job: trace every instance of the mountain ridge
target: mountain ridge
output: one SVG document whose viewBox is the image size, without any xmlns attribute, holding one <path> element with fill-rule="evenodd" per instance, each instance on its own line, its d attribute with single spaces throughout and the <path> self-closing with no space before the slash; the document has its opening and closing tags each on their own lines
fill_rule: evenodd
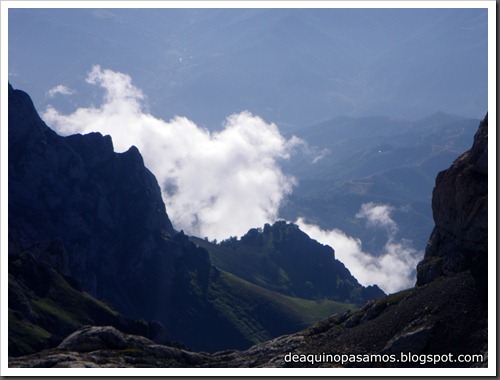
<svg viewBox="0 0 500 380">
<path fill-rule="evenodd" d="M 139 151 L 134 147 L 123 153 L 114 153 L 111 137 L 95 133 L 62 137 L 51 130 L 38 115 L 29 96 L 9 86 L 9 252 L 19 249 L 23 251 L 35 245 L 44 246 L 44 242 L 57 241 L 59 244 L 48 244 L 44 252 L 35 255 L 35 260 L 46 260 L 52 269 L 72 279 L 68 284 L 112 305 L 115 310 L 130 318 L 161 322 L 172 339 L 199 350 L 242 349 L 260 340 L 303 328 L 327 315 L 333 310 L 346 310 L 357 306 L 332 301 L 302 300 L 261 288 L 214 267 L 208 252 L 192 243 L 184 233 L 175 231 L 167 214 L 156 179 L 146 167 Z"/>
<path fill-rule="evenodd" d="M 360 285 L 343 263 L 336 259 L 334 250 L 330 246 L 324 245 L 308 237 L 297 225 L 283 221 L 278 221 L 272 224 L 265 224 L 263 228 L 252 228 L 239 239 L 233 237 L 215 244 L 200 239 L 190 238 L 198 245 L 202 246 L 209 251 L 215 265 L 259 286 L 288 295 L 308 299 L 328 299 L 349 303 L 362 304 L 368 300 L 381 297 L 386 294 L 377 285 L 365 287 Z"/>
</svg>

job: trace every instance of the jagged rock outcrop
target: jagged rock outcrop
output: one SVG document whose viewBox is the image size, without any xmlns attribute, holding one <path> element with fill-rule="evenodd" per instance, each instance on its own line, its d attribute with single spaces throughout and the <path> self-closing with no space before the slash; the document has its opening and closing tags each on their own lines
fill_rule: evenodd
<svg viewBox="0 0 500 380">
<path fill-rule="evenodd" d="M 168 326 L 183 318 L 183 311 L 177 305 L 197 280 L 190 277 L 189 271 L 208 273 L 211 267 L 208 253 L 177 234 L 168 218 L 156 178 L 145 166 L 139 151 L 134 146 L 122 154 L 114 153 L 111 138 L 97 133 L 64 137 L 56 134 L 39 117 L 29 96 L 22 91 L 13 89 L 9 83 L 9 160 L 8 185 L 9 205 L 9 254 L 19 253 L 28 248 L 35 258 L 48 263 L 56 270 L 74 279 L 80 288 L 97 298 L 110 303 L 118 311 L 129 317 L 160 321 Z M 206 283 L 195 286 L 207 287 Z"/>
<path fill-rule="evenodd" d="M 84 290 L 115 305 L 119 310 L 135 317 L 151 316 L 155 311 L 166 313 L 174 270 L 173 256 L 165 254 L 168 243 L 165 238 L 175 233 L 167 216 L 156 179 L 144 166 L 142 158 L 134 146 L 122 154 L 114 154 L 111 138 L 95 133 L 83 136 L 77 135 L 66 138 L 57 135 L 39 118 L 28 95 L 9 86 L 9 235 L 31 243 L 60 239 L 68 252 L 67 264 L 71 273 L 80 283 Z M 164 289 L 164 299 L 148 300 L 142 296 L 151 288 Z M 68 268 L 57 268 L 65 272 Z"/>
<path fill-rule="evenodd" d="M 429 240 L 424 259 L 417 267 L 417 285 L 422 285 L 430 282 L 440 276 L 451 276 L 459 272 L 470 269 L 477 273 L 477 277 L 486 285 L 488 238 L 488 120 L 487 115 L 481 123 L 475 136 L 472 148 L 456 159 L 450 168 L 438 174 L 432 200 L 435 227 Z"/>
<path fill-rule="evenodd" d="M 341 261 L 336 259 L 334 249 L 311 238 L 295 224 L 280 220 L 272 224 L 265 224 L 264 228 L 252 228 L 244 235 L 240 239 L 232 238 L 222 241 L 219 245 L 209 244 L 200 240 L 196 240 L 198 244 L 203 245 L 210 253 L 213 261 L 217 266 L 259 286 L 288 295 L 308 299 L 327 299 L 357 304 L 362 304 L 367 300 L 381 297 L 386 294 L 376 285 L 368 286 L 362 286 Z"/>
</svg>

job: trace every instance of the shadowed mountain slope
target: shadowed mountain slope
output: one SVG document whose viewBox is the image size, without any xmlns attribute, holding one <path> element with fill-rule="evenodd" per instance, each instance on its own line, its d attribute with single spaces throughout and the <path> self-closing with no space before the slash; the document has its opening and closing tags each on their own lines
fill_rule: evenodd
<svg viewBox="0 0 500 380">
<path fill-rule="evenodd" d="M 110 325 L 122 331 L 145 336 L 159 343 L 168 343 L 166 330 L 158 323 L 149 323 L 143 320 L 139 321 L 127 318 L 115 311 L 110 305 L 96 299 L 87 293 L 82 291 L 75 279 L 64 275 L 55 269 L 52 264 L 66 261 L 66 252 L 60 239 L 27 246 L 19 241 L 10 243 L 19 249 L 13 248 L 9 255 L 9 300 L 8 304 L 9 318 L 9 330 L 8 339 L 9 355 L 16 356 L 33 353 L 48 347 L 57 346 L 66 336 L 85 325 Z"/>
</svg>

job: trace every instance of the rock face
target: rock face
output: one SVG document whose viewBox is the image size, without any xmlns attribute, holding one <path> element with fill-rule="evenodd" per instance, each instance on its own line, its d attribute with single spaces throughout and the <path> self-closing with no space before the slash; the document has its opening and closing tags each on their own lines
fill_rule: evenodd
<svg viewBox="0 0 500 380">
<path fill-rule="evenodd" d="M 174 307 L 182 292 L 174 289 L 189 289 L 191 279 L 187 276 L 190 269 L 208 272 L 211 266 L 207 251 L 197 248 L 185 238 L 177 236 L 167 215 L 158 184 L 154 176 L 144 165 L 142 157 L 134 146 L 122 154 L 114 153 L 111 138 L 97 133 L 64 137 L 58 135 L 45 125 L 38 115 L 29 96 L 20 90 L 14 90 L 9 84 L 9 212 L 9 252 L 13 253 L 29 247 L 51 244 L 52 249 L 38 249 L 56 270 L 72 276 L 83 290 L 100 299 L 108 302 L 120 312 L 132 318 L 158 320 L 167 325 L 183 313 Z"/>
<path fill-rule="evenodd" d="M 488 219 L 488 120 L 487 115 L 481 123 L 475 136 L 472 148 L 456 159 L 450 168 L 438 174 L 432 202 L 435 227 L 429 240 L 424 259 L 417 267 L 417 285 L 422 285 L 430 282 L 440 276 L 450 276 L 467 269 L 472 269 L 478 278 L 485 280 L 487 272 Z"/>
<path fill-rule="evenodd" d="M 109 325 L 104 327 L 85 327 L 71 334 L 58 345 L 58 349 L 79 352 L 88 352 L 106 349 L 124 349 L 128 347 L 136 347 L 147 344 L 150 345 L 154 343 L 148 339 L 136 336 L 124 334 Z"/>
</svg>

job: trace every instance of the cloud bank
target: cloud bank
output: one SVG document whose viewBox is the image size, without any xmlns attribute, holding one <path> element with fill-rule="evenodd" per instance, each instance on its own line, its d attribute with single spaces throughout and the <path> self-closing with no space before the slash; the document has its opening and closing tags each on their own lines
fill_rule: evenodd
<svg viewBox="0 0 500 380">
<path fill-rule="evenodd" d="M 365 286 L 375 284 L 379 285 L 386 293 L 393 293 L 414 286 L 415 282 L 415 268 L 423 253 L 412 247 L 409 240 L 396 238 L 397 225 L 390 215 L 392 206 L 370 203 L 362 204 L 360 211 L 356 214 L 356 218 L 367 219 L 367 227 L 378 228 L 383 228 L 387 230 L 387 240 L 382 252 L 375 254 L 363 251 L 361 240 L 349 236 L 339 229 L 323 230 L 316 226 L 308 223 L 302 218 L 298 218 L 295 223 L 312 238 L 335 249 L 336 258 L 343 262 L 357 280 Z"/>
<path fill-rule="evenodd" d="M 97 107 L 81 108 L 68 115 L 63 115 L 50 105 L 42 115 L 45 121 L 61 135 L 80 133 L 99 132 L 105 135 L 111 135 L 116 152 L 123 152 L 133 145 L 139 148 L 147 166 L 155 175 L 161 187 L 168 214 L 176 228 L 197 236 L 219 239 L 242 235 L 250 228 L 276 220 L 279 207 L 284 197 L 292 191 L 294 179 L 284 174 L 278 164 L 279 160 L 288 158 L 292 149 L 301 143 L 297 138 L 285 139 L 274 124 L 270 124 L 246 111 L 228 117 L 222 130 L 213 133 L 199 127 L 185 117 L 177 116 L 168 122 L 157 118 L 144 111 L 142 91 L 133 85 L 129 75 L 100 68 L 97 64 L 88 74 L 86 82 L 104 89 L 103 103 Z"/>
</svg>

